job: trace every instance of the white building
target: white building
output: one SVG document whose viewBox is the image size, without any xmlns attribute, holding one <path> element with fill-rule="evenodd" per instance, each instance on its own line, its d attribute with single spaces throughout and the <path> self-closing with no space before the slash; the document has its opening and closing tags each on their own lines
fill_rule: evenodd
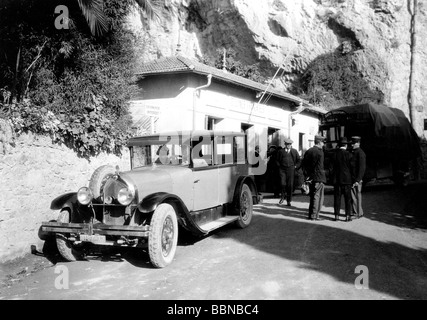
<svg viewBox="0 0 427 320">
<path fill-rule="evenodd" d="M 293 147 L 302 152 L 313 145 L 314 137 L 318 132 L 320 116 L 327 112 L 311 105 L 297 97 L 285 92 L 274 90 L 265 85 L 246 79 L 180 56 L 174 56 L 160 59 L 144 65 L 137 73 L 142 78 L 138 81 L 139 93 L 131 102 L 131 112 L 137 127 L 139 134 L 167 131 L 199 129 L 212 129 L 230 131 L 245 131 L 258 142 L 262 139 L 266 139 L 268 144 L 273 144 L 283 146 L 283 139 L 289 137 L 294 141 Z"/>
</svg>

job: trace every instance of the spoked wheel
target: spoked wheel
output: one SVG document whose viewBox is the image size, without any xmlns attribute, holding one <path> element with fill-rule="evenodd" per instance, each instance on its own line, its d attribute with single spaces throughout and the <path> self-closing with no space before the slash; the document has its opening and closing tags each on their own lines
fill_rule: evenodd
<svg viewBox="0 0 427 320">
<path fill-rule="evenodd" d="M 237 224 L 240 228 L 244 228 L 248 227 L 252 219 L 253 211 L 253 202 L 252 193 L 248 185 L 244 184 L 240 193 L 239 202 L 239 219 L 237 220 Z"/>
<path fill-rule="evenodd" d="M 58 250 L 60 254 L 65 260 L 70 262 L 75 261 L 83 257 L 82 251 L 76 249 L 69 240 L 65 239 L 69 234 L 62 234 L 58 233 L 56 236 L 56 242 Z M 57 221 L 61 223 L 70 223 L 70 212 L 64 208 L 60 213 Z"/>
<path fill-rule="evenodd" d="M 161 268 L 165 267 L 171 263 L 174 257 L 176 251 L 178 238 L 178 226 L 176 212 L 172 205 L 164 203 L 158 206 L 154 212 L 151 221 L 148 244 L 151 263 L 157 268 Z"/>
</svg>

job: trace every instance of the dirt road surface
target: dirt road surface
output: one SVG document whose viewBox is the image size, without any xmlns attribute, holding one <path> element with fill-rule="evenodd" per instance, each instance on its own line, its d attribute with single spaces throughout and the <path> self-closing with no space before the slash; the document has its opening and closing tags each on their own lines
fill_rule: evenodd
<svg viewBox="0 0 427 320">
<path fill-rule="evenodd" d="M 365 217 L 351 222 L 333 221 L 333 196 L 330 189 L 326 193 L 326 198 L 320 221 L 307 221 L 308 196 L 295 195 L 292 207 L 278 206 L 278 199 L 266 197 L 263 204 L 256 206 L 252 224 L 246 229 L 226 227 L 202 239 L 196 239 L 185 234 L 181 236 L 174 262 L 165 269 L 152 269 L 146 252 L 110 252 L 103 255 L 89 255 L 86 260 L 72 263 L 61 262 L 57 253 L 46 243 L 45 254 L 36 251 L 24 258 L 1 266 L 0 277 L 0 300 L 24 299 L 29 300 L 95 299 L 196 300 L 212 299 L 216 300 L 341 299 L 427 299 L 427 182 L 416 182 L 403 189 L 387 184 L 367 186 L 363 193 Z"/>
</svg>

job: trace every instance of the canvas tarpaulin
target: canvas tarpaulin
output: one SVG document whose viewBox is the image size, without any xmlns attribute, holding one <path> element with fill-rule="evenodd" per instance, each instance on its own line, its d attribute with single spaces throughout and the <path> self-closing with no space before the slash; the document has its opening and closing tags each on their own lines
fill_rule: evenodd
<svg viewBox="0 0 427 320">
<path fill-rule="evenodd" d="M 375 137 L 377 141 L 382 141 L 383 145 L 378 148 L 392 152 L 398 152 L 403 153 L 405 158 L 414 159 L 420 156 L 420 142 L 417 134 L 402 110 L 372 103 L 358 105 L 343 107 L 333 110 L 335 111 L 340 110 L 348 114 L 352 120 L 359 121 L 364 121 L 372 123 Z"/>
</svg>

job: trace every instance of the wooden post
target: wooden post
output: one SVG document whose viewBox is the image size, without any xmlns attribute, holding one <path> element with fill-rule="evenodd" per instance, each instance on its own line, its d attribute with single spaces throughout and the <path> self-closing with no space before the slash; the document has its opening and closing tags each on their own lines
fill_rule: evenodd
<svg viewBox="0 0 427 320">
<path fill-rule="evenodd" d="M 410 66 L 409 87 L 408 98 L 409 114 L 411 123 L 416 131 L 415 122 L 416 117 L 415 114 L 415 103 L 414 98 L 415 82 L 414 77 L 415 79 L 416 62 L 417 58 L 416 45 L 417 28 L 416 30 L 416 15 L 418 4 L 418 0 L 412 0 L 410 4 L 411 18 L 411 55 Z"/>
</svg>

